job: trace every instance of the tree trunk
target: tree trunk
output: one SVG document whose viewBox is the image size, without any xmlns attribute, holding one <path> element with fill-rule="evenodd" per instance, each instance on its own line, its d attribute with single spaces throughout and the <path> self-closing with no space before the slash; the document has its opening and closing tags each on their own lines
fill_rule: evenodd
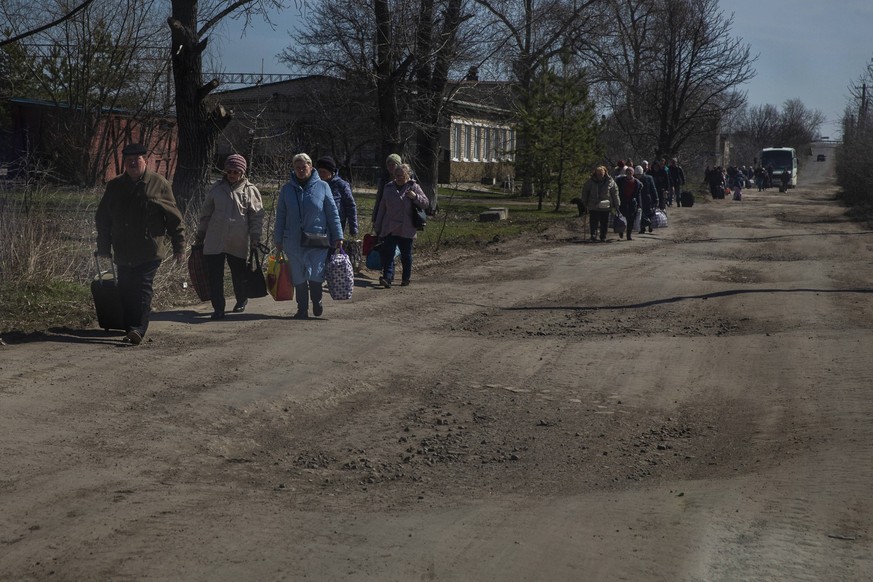
<svg viewBox="0 0 873 582">
<path fill-rule="evenodd" d="M 393 153 L 398 153 L 402 151 L 400 135 L 400 117 L 396 84 L 403 76 L 408 67 L 409 58 L 395 70 L 392 65 L 391 52 L 392 37 L 391 32 L 390 10 L 387 0 L 374 0 L 374 12 L 377 29 L 375 70 L 378 111 L 378 124 L 381 141 L 381 157 L 378 163 L 383 174 L 386 157 Z"/>
<path fill-rule="evenodd" d="M 439 132 L 425 128 L 420 128 L 416 133 L 416 176 L 419 184 L 429 200 L 428 213 L 435 213 L 438 205 L 437 192 L 439 154 Z"/>
<path fill-rule="evenodd" d="M 431 26 L 420 25 L 417 32 L 416 51 L 418 55 L 418 67 L 416 73 L 417 97 L 416 103 L 418 126 L 416 133 L 416 172 L 418 180 L 429 201 L 429 213 L 435 213 L 438 207 L 438 173 L 440 158 L 440 132 L 447 124 L 443 111 L 445 90 L 448 82 L 448 74 L 453 56 L 457 48 L 457 31 L 464 17 L 461 13 L 461 0 L 450 0 L 443 14 L 444 21 L 435 43 Z M 426 0 L 421 3 L 421 23 L 434 22 L 434 0 Z"/>
<path fill-rule="evenodd" d="M 200 40 L 197 30 L 197 0 L 172 0 L 173 15 L 167 20 L 171 30 L 173 76 L 176 95 L 176 110 L 178 134 L 177 162 L 173 178 L 173 190 L 180 209 L 183 213 L 190 207 L 196 209 L 204 198 L 210 179 L 212 160 L 217 135 L 229 120 L 229 116 L 221 110 L 210 111 L 206 102 L 207 95 L 219 84 L 216 79 L 205 85 L 202 82 L 202 54 L 206 46 L 206 39 Z"/>
</svg>

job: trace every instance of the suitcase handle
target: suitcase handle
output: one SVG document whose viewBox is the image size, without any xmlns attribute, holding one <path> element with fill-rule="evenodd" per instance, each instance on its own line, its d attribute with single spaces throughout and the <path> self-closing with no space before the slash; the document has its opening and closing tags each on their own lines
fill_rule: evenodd
<svg viewBox="0 0 873 582">
<path fill-rule="evenodd" d="M 105 272 L 100 269 L 100 257 L 96 251 L 95 251 L 94 255 L 95 259 L 95 263 L 97 270 L 97 277 L 101 282 L 101 286 L 103 283 L 102 274 Z M 110 257 L 109 261 L 110 265 L 110 270 L 112 274 L 112 278 L 117 281 L 116 269 L 115 268 L 114 260 Z"/>
</svg>

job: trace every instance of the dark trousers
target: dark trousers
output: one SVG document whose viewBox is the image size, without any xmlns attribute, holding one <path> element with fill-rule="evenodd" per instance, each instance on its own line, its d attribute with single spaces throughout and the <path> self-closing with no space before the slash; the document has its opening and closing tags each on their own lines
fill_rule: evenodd
<svg viewBox="0 0 873 582">
<path fill-rule="evenodd" d="M 136 330 L 141 337 L 145 337 L 149 324 L 153 294 L 153 281 L 161 261 L 157 260 L 133 266 L 120 265 L 117 267 L 118 287 L 121 298 L 125 327 L 127 331 Z"/>
<path fill-rule="evenodd" d="M 304 313 L 308 313 L 308 309 L 310 298 L 313 304 L 321 304 L 323 293 L 322 282 L 307 281 L 300 284 L 295 284 L 295 293 L 298 311 Z"/>
<path fill-rule="evenodd" d="M 411 276 L 412 260 L 413 239 L 401 237 L 394 235 L 389 235 L 383 239 L 383 243 L 381 247 L 381 254 L 383 269 L 383 276 L 388 282 L 393 282 L 395 272 L 394 263 L 394 258 L 397 247 L 400 249 L 400 256 L 402 267 L 402 281 L 409 281 Z"/>
<path fill-rule="evenodd" d="M 247 299 L 245 282 L 246 260 L 226 253 L 212 254 L 202 256 L 207 273 L 211 301 L 214 311 L 222 313 L 225 311 L 226 303 L 224 295 L 224 282 L 225 260 L 230 269 L 232 285 L 236 301 L 240 303 Z"/>
<path fill-rule="evenodd" d="M 627 221 L 626 230 L 627 239 L 631 239 L 636 213 L 636 209 L 637 207 L 635 203 L 622 203 L 620 206 L 620 211 Z"/>
<path fill-rule="evenodd" d="M 589 219 L 591 237 L 596 239 L 598 232 L 598 226 L 601 240 L 605 240 L 607 235 L 609 225 L 610 213 L 609 211 L 591 211 Z"/>
</svg>

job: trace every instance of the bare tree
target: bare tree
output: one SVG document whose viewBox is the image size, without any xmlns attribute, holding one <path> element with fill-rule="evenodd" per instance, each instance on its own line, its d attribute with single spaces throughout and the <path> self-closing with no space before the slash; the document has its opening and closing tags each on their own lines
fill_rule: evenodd
<svg viewBox="0 0 873 582">
<path fill-rule="evenodd" d="M 12 25 L 22 31 L 0 41 L 0 47 L 21 41 L 50 29 L 71 19 L 90 5 L 95 0 L 84 0 L 82 3 L 57 16 L 54 20 L 41 24 L 34 24 L 29 16 L 33 16 L 32 4 L 28 2 L 26 6 L 16 2 L 3 2 L 0 11 L 5 17 L 5 24 Z M 18 23 L 26 23 L 24 27 L 15 26 Z"/>
<path fill-rule="evenodd" d="M 440 146 L 440 131 L 449 125 L 444 112 L 448 76 L 458 49 L 458 31 L 463 21 L 473 16 L 462 14 L 462 0 L 448 0 L 441 17 L 435 18 L 435 0 L 421 0 L 421 21 L 417 31 L 415 74 L 416 98 L 414 102 L 415 118 L 417 123 L 415 164 L 418 179 L 430 201 L 430 209 L 433 213 L 438 207 L 437 182 Z"/>
<path fill-rule="evenodd" d="M 321 6 L 322 18 L 300 34 L 298 42 L 283 51 L 281 59 L 299 71 L 332 75 L 348 83 L 349 90 L 369 95 L 375 106 L 375 123 L 379 134 L 378 165 L 391 153 L 404 153 L 405 145 L 414 138 L 416 147 L 412 160 L 417 177 L 431 200 L 431 208 L 435 206 L 440 131 L 446 123 L 445 108 L 448 97 L 446 90 L 450 73 L 455 70 L 461 53 L 459 36 L 462 24 L 472 16 L 463 12 L 463 0 L 421 0 L 415 3 L 384 0 L 326 0 Z"/>
<path fill-rule="evenodd" d="M 773 143 L 793 147 L 798 150 L 808 146 L 818 135 L 821 127 L 824 123 L 825 117 L 821 111 L 808 109 L 799 98 L 786 100 L 783 104 L 780 119 L 780 126 L 775 138 L 778 142 Z"/>
<path fill-rule="evenodd" d="M 867 167 L 869 163 L 869 153 L 873 148 L 873 125 L 870 118 L 870 110 L 871 90 L 873 90 L 873 58 L 862 73 L 849 87 L 849 100 L 841 120 L 842 134 L 842 143 L 838 151 L 836 162 L 837 179 L 842 189 L 841 196 L 849 203 L 869 208 L 873 200 L 873 196 L 868 185 L 869 181 Z"/>
<path fill-rule="evenodd" d="M 733 16 L 727 17 L 718 7 L 718 0 L 611 0 L 612 12 L 604 16 L 616 25 L 584 48 L 581 53 L 590 59 L 593 73 L 606 89 L 601 92 L 611 110 L 611 121 L 617 125 L 635 148 L 666 155 L 677 153 L 690 138 L 715 131 L 722 119 L 745 105 L 745 95 L 737 89 L 754 76 L 753 57 L 748 46 L 732 36 Z"/>
<path fill-rule="evenodd" d="M 473 0 L 485 9 L 482 42 L 491 47 L 488 52 L 500 56 L 504 73 L 508 73 L 515 82 L 517 107 L 519 111 L 530 109 L 534 99 L 534 79 L 542 68 L 553 62 L 557 62 L 568 47 L 577 46 L 594 31 L 598 31 L 597 20 L 588 18 L 590 9 L 598 4 L 598 0 L 583 1 L 551 0 L 538 1 L 534 0 Z M 533 191 L 533 177 L 535 169 L 527 164 L 528 157 L 525 153 L 531 138 L 520 130 L 516 145 L 517 155 L 516 173 L 522 176 L 522 195 L 531 195 Z"/>
<path fill-rule="evenodd" d="M 259 15 L 268 20 L 270 11 L 284 7 L 284 0 L 232 0 L 228 1 L 172 0 L 172 14 L 167 20 L 171 34 L 170 54 L 172 65 L 179 139 L 177 165 L 173 181 L 173 188 L 180 207 L 184 209 L 193 201 L 199 202 L 203 197 L 209 184 L 216 139 L 230 119 L 230 112 L 210 100 L 210 94 L 221 84 L 217 78 L 203 83 L 203 56 L 207 46 L 209 33 L 227 17 L 241 17 L 247 25 L 250 18 Z"/>
<path fill-rule="evenodd" d="M 166 61 L 154 53 L 161 39 L 159 22 L 151 16 L 156 10 L 153 0 L 131 0 L 120 3 L 97 0 L 69 16 L 65 3 L 47 5 L 45 14 L 67 14 L 56 19 L 61 23 L 28 36 L 28 43 L 16 42 L 3 48 L 8 56 L 15 55 L 15 67 L 6 71 L 12 75 L 26 75 L 27 82 L 21 83 L 9 77 L 10 91 L 28 91 L 17 96 L 37 98 L 50 102 L 55 106 L 45 118 L 53 137 L 31 144 L 44 159 L 53 159 L 58 179 L 89 185 L 98 183 L 111 165 L 119 145 L 133 126 L 146 127 L 145 121 L 154 111 Z M 112 116 L 123 117 L 125 130 L 109 120 Z"/>
<path fill-rule="evenodd" d="M 409 80 L 413 60 L 415 32 L 415 6 L 411 3 L 396 2 L 392 7 L 388 0 L 325 0 L 320 7 L 321 18 L 312 22 L 280 55 L 280 59 L 298 72 L 333 76 L 345 83 L 349 92 L 364 96 L 374 105 L 369 111 L 373 116 L 371 120 L 377 128 L 377 156 L 372 162 L 381 168 L 388 155 L 394 153 L 403 154 L 404 144 L 412 138 L 410 128 L 404 128 L 402 122 L 404 114 L 410 107 L 411 86 Z"/>
<path fill-rule="evenodd" d="M 747 161 L 753 163 L 762 149 L 768 147 L 792 147 L 799 151 L 808 147 L 818 134 L 820 128 L 824 121 L 824 116 L 819 110 L 810 110 L 798 99 L 790 99 L 784 103 L 781 111 L 776 106 L 769 104 L 751 107 L 741 112 L 727 129 L 731 136 L 732 158 L 735 162 Z"/>
</svg>

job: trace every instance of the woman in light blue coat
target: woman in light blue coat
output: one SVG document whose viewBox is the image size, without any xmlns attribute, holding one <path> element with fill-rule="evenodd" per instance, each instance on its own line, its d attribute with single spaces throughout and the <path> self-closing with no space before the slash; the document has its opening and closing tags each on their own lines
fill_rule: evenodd
<svg viewBox="0 0 873 582">
<path fill-rule="evenodd" d="M 341 248 L 343 237 L 339 216 L 329 185 L 314 172 L 311 158 L 304 152 L 293 157 L 293 172 L 290 180 L 281 188 L 277 203 L 274 233 L 274 241 L 277 251 L 284 251 L 287 256 L 297 301 L 296 319 L 307 319 L 310 297 L 313 305 L 313 314 L 317 317 L 323 314 L 322 285 L 325 278 L 325 268 L 330 247 Z M 303 246 L 304 234 L 327 235 L 323 247 Z"/>
</svg>

